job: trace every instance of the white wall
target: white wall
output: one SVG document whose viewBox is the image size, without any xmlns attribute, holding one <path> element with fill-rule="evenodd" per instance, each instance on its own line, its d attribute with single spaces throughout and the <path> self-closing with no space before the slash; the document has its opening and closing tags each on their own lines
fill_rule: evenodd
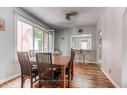
<svg viewBox="0 0 127 95">
<path fill-rule="evenodd" d="M 86 34 L 91 34 L 92 36 L 92 50 L 96 50 L 96 26 L 88 26 L 84 27 L 78 27 L 69 29 L 57 30 L 55 33 L 55 49 L 59 49 L 62 53 L 64 55 L 69 55 L 69 53 L 71 46 L 71 36 L 81 35 Z M 83 29 L 83 33 L 79 33 L 78 30 L 78 29 L 82 28 Z M 63 37 L 64 37 L 64 40 L 60 39 Z"/>
<path fill-rule="evenodd" d="M 0 69 L 0 80 L 2 80 L 12 75 L 20 73 L 19 72 L 19 66 L 18 64 L 14 64 L 13 61 L 13 41 L 14 35 L 13 36 L 14 32 L 13 24 L 14 26 L 13 17 L 13 8 L 0 8 L 0 18 L 6 19 L 5 20 L 5 32 L 0 32 L 0 66 L 1 64 Z"/>
<path fill-rule="evenodd" d="M 122 67 L 122 87 L 127 87 L 127 8 L 126 8 L 124 13 L 123 20 L 123 28 L 122 41 L 123 39 L 122 44 L 122 58 L 123 62 Z"/>
<path fill-rule="evenodd" d="M 106 8 L 106 10 L 104 14 L 101 18 L 99 22 L 98 21 L 97 29 L 101 31 L 102 31 L 103 35 L 102 46 L 102 68 L 110 77 L 115 83 L 121 87 L 122 79 L 121 81 L 122 73 L 122 17 L 124 12 L 124 8 Z M 111 73 L 109 73 L 109 71 L 111 68 Z"/>
<path fill-rule="evenodd" d="M 0 82 L 1 82 L 11 77 L 12 76 L 19 74 L 20 72 L 19 64 L 18 63 L 14 63 L 14 55 L 17 55 L 15 54 L 14 54 L 15 44 L 14 42 L 15 34 L 14 32 L 16 27 L 14 25 L 14 15 L 13 11 L 17 8 L 2 8 L 1 6 L 0 11 L 0 18 L 5 19 L 5 32 L 1 32 L 0 30 Z M 26 16 L 32 17 L 30 18 L 35 20 L 34 21 L 41 23 L 40 22 L 40 21 L 35 18 L 24 12 L 23 14 Z M 48 27 L 47 25 L 46 27 Z"/>
</svg>

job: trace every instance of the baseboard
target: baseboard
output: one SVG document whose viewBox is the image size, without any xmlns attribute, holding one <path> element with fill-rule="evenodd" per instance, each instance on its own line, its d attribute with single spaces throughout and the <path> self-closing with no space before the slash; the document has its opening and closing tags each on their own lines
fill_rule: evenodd
<svg viewBox="0 0 127 95">
<path fill-rule="evenodd" d="M 116 88 L 120 88 L 118 84 L 114 81 L 112 79 L 105 71 L 101 68 L 102 71 L 110 81 Z"/>
<path fill-rule="evenodd" d="M 17 75 L 13 75 L 4 79 L 2 79 L 0 80 L 0 84 L 3 84 L 4 83 L 17 77 L 21 75 L 19 74 L 15 74 Z"/>
<path fill-rule="evenodd" d="M 87 61 L 85 62 L 88 63 L 92 63 L 99 64 L 97 62 Z"/>
<path fill-rule="evenodd" d="M 90 61 L 85 61 L 85 63 L 93 63 L 98 64 L 98 62 L 92 61 L 94 62 Z M 75 62 L 79 63 L 77 62 L 82 63 L 83 63 L 83 61 L 75 61 Z"/>
</svg>

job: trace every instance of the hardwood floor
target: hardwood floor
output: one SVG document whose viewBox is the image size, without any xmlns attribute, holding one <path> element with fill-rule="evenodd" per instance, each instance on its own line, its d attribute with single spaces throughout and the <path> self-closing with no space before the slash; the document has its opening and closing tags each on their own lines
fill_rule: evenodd
<svg viewBox="0 0 127 95">
<path fill-rule="evenodd" d="M 109 81 L 107 77 L 106 77 L 98 66 L 99 65 L 93 64 L 89 63 L 91 64 L 84 64 L 86 65 L 81 64 L 77 64 L 75 65 L 74 74 L 74 78 L 72 82 L 71 83 L 71 87 L 73 88 L 77 87 L 75 88 L 114 88 L 113 84 Z"/>
<path fill-rule="evenodd" d="M 99 65 L 93 64 L 89 63 L 91 64 L 75 64 L 74 69 L 74 77 L 73 81 L 71 81 L 70 87 L 73 88 L 114 88 L 114 86 L 112 84 L 106 77 L 98 66 Z M 18 77 L 14 79 L 5 83 L 0 85 L 1 88 L 19 88 L 20 86 L 20 77 Z M 24 87 L 30 87 L 29 80 L 27 80 L 24 85 Z M 35 83 L 34 87 L 36 88 L 38 83 Z M 42 86 L 45 87 L 47 87 L 47 85 Z"/>
</svg>

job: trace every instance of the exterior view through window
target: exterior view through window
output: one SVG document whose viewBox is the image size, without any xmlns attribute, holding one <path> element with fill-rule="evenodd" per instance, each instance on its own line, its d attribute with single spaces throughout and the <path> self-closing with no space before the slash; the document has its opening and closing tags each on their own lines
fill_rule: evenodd
<svg viewBox="0 0 127 95">
<path fill-rule="evenodd" d="M 26 51 L 33 50 L 33 27 L 32 26 L 28 24 L 18 20 L 17 23 L 17 50 L 20 51 Z"/>
<path fill-rule="evenodd" d="M 35 50 L 39 52 L 48 52 L 49 50 L 49 46 L 48 48 L 49 44 L 49 33 L 48 33 L 43 30 L 33 26 L 24 22 L 20 20 L 17 20 L 17 50 L 20 51 L 24 51 Z"/>
<path fill-rule="evenodd" d="M 45 41 L 44 46 L 44 52 L 48 52 L 49 44 L 49 35 L 46 31 L 44 34 L 44 43 Z"/>
<path fill-rule="evenodd" d="M 40 52 L 44 51 L 43 50 L 43 30 L 42 30 L 38 28 L 34 28 L 34 50 L 36 50 Z"/>
<path fill-rule="evenodd" d="M 83 35 L 85 36 L 80 36 L 72 37 L 72 43 L 71 41 L 72 45 L 72 49 L 73 48 L 77 50 L 83 49 L 84 50 L 91 50 L 92 44 L 91 39 L 92 41 L 91 36 L 92 35 Z"/>
</svg>

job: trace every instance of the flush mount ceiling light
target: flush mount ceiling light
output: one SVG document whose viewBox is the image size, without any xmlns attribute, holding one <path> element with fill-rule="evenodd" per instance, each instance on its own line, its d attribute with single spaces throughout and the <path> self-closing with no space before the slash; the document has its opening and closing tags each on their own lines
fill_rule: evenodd
<svg viewBox="0 0 127 95">
<path fill-rule="evenodd" d="M 76 12 L 69 12 L 65 14 L 65 18 L 67 21 L 71 21 L 76 20 L 76 19 L 78 15 L 78 13 Z"/>
</svg>

